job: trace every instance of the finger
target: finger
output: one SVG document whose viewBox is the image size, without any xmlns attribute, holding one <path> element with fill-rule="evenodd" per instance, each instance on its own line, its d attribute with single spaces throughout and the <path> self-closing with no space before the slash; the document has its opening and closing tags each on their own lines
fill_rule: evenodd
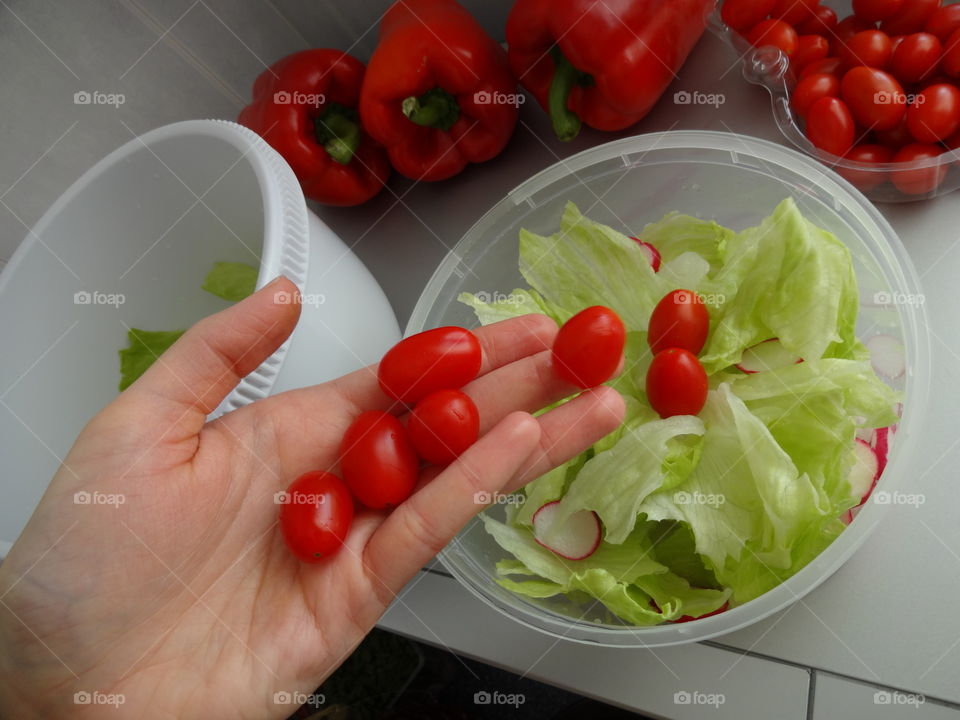
<svg viewBox="0 0 960 720">
<path fill-rule="evenodd" d="M 274 300 L 279 293 L 295 293 L 298 289 L 288 278 L 281 276 L 244 300 L 221 312 L 205 318 L 194 325 L 149 368 L 121 397 L 126 402 L 139 404 L 145 399 L 150 400 L 153 425 L 165 431 L 168 438 L 187 437 L 199 431 L 209 413 L 214 410 L 239 381 L 255 369 L 286 340 L 296 325 L 300 311 L 300 303 L 278 303 Z"/>
<path fill-rule="evenodd" d="M 622 396 L 610 386 L 600 386 L 583 392 L 572 400 L 549 411 L 538 418 L 541 428 L 538 448 L 529 456 L 516 476 L 506 487 L 504 492 L 512 492 L 587 449 L 597 441 L 617 428 L 624 419 L 625 403 Z"/>
<path fill-rule="evenodd" d="M 557 324 L 543 314 L 529 314 L 505 320 L 473 330 L 480 343 L 483 352 L 480 376 L 522 358 L 542 351 L 550 347 L 557 332 Z M 394 401 L 382 392 L 377 381 L 377 365 L 370 365 L 331 382 L 328 386 L 340 393 L 342 397 L 352 404 L 357 412 L 373 409 L 387 409 L 395 405 Z"/>
<path fill-rule="evenodd" d="M 415 493 L 393 511 L 371 537 L 364 552 L 364 565 L 372 581 L 385 598 L 396 592 L 460 530 L 473 515 L 483 508 L 476 497 L 481 493 L 492 495 L 500 491 L 524 465 L 529 455 L 536 449 L 540 435 L 540 424 L 527 413 L 517 412 L 506 417 L 430 483 Z"/>
</svg>

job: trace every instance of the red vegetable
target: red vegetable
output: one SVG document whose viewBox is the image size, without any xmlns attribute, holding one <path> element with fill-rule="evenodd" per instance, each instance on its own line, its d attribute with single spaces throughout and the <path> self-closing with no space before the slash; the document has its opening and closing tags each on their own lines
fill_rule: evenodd
<svg viewBox="0 0 960 720">
<path fill-rule="evenodd" d="M 944 73 L 954 79 L 960 78 L 960 29 L 956 29 L 949 37 L 944 46 L 944 52 L 941 61 L 941 68 Z"/>
<path fill-rule="evenodd" d="M 853 68 L 844 75 L 841 85 L 841 96 L 857 123 L 864 128 L 883 130 L 891 130 L 900 124 L 906 112 L 906 97 L 902 88 L 893 76 L 881 70 L 863 66 Z"/>
<path fill-rule="evenodd" d="M 300 182 L 306 196 L 321 203 L 344 206 L 364 203 L 380 191 L 390 174 L 390 168 L 385 153 L 358 125 L 356 108 L 364 75 L 364 64 L 339 50 L 313 49 L 295 53 L 282 59 L 260 74 L 253 85 L 253 101 L 240 112 L 238 122 L 261 135 L 289 164 Z"/>
<path fill-rule="evenodd" d="M 818 34 L 830 38 L 835 33 L 838 22 L 838 18 L 835 11 L 829 7 L 824 5 L 818 5 L 811 9 L 807 17 L 800 23 L 794 26 L 799 34 Z"/>
<path fill-rule="evenodd" d="M 848 160 L 866 164 L 874 164 L 889 163 L 893 161 L 894 151 L 890 148 L 882 145 L 872 144 L 860 144 L 851 149 L 844 158 Z M 879 171 L 874 171 L 845 168 L 838 166 L 834 169 L 862 192 L 876 187 L 887 179 L 888 173 Z"/>
<path fill-rule="evenodd" d="M 920 143 L 935 143 L 948 137 L 960 128 L 960 89 L 949 83 L 938 83 L 928 87 L 918 94 L 907 110 L 906 115 L 907 127 L 913 137 Z"/>
<path fill-rule="evenodd" d="M 340 454 L 340 465 L 344 480 L 355 498 L 369 508 L 382 509 L 397 506 L 409 497 L 413 490 L 418 476 L 418 459 L 404 427 L 396 417 L 384 411 L 372 410 L 363 413 L 350 425 L 342 440 Z"/>
<path fill-rule="evenodd" d="M 304 562 L 316 563 L 337 552 L 343 544 L 351 526 L 354 512 L 353 500 L 347 488 L 339 478 L 327 472 L 313 471 L 300 476 L 288 487 L 279 515 L 279 525 L 284 541 L 293 554 Z"/>
<path fill-rule="evenodd" d="M 805 116 L 811 105 L 822 97 L 835 97 L 839 95 L 841 84 L 836 75 L 825 73 L 807 75 L 799 81 L 791 94 L 791 105 L 795 113 L 801 117 Z"/>
<path fill-rule="evenodd" d="M 582 123 L 599 130 L 619 130 L 634 124 L 648 113 L 670 83 L 703 32 L 708 14 L 716 4 L 711 0 L 604 0 L 516 0 L 509 15 L 506 31 L 511 66 L 516 76 L 550 115 L 555 133 L 563 141 L 577 136 Z"/>
<path fill-rule="evenodd" d="M 873 68 L 884 68 L 889 61 L 892 53 L 892 44 L 889 36 L 881 31 L 873 29 L 859 32 L 848 39 L 839 49 L 839 55 L 845 66 L 849 68 L 863 65 Z"/>
<path fill-rule="evenodd" d="M 459 327 L 448 326 L 422 332 L 404 339 L 385 354 L 378 367 L 378 379 L 380 387 L 388 396 L 410 405 L 438 390 L 461 388 L 477 376 L 482 362 L 482 350 L 478 340 L 471 332 Z"/>
<path fill-rule="evenodd" d="M 588 388 L 602 384 L 614 375 L 622 359 L 626 333 L 624 325 L 618 315 L 611 309 L 601 306 L 592 306 L 576 314 L 561 327 L 554 341 L 552 352 L 553 365 L 558 376 L 577 387 Z"/>
<path fill-rule="evenodd" d="M 928 168 L 895 170 L 892 173 L 892 182 L 901 192 L 911 195 L 924 195 L 933 191 L 941 184 L 946 174 L 948 167 L 947 163 L 939 163 Z M 894 163 L 908 163 L 920 160 L 927 160 L 938 157 L 944 150 L 938 145 L 915 143 L 904 146 L 896 153 L 893 159 Z"/>
<path fill-rule="evenodd" d="M 855 127 L 853 117 L 844 102 L 838 98 L 828 97 L 823 97 L 812 104 L 807 113 L 806 122 L 806 133 L 811 142 L 817 147 L 829 153 L 841 156 L 847 153 L 853 145 L 855 137 Z"/>
<path fill-rule="evenodd" d="M 791 59 L 791 63 L 797 73 L 809 64 L 826 58 L 829 53 L 829 43 L 825 37 L 818 35 L 801 35 L 798 39 L 798 47 Z"/>
<path fill-rule="evenodd" d="M 786 55 L 791 56 L 796 52 L 799 44 L 799 38 L 792 26 L 782 20 L 771 19 L 762 21 L 749 30 L 745 37 L 750 44 L 756 47 L 773 46 L 782 50 Z"/>
<path fill-rule="evenodd" d="M 651 314 L 648 327 L 648 343 L 654 355 L 670 347 L 684 348 L 694 354 L 699 353 L 705 343 L 709 329 L 709 316 L 705 305 L 699 295 L 689 290 L 678 289 L 669 293 L 658 302 Z"/>
<path fill-rule="evenodd" d="M 829 57 L 821 60 L 811 62 L 801 70 L 799 77 L 801 80 L 813 74 L 823 74 L 823 73 L 835 75 L 839 79 L 843 73 L 841 60 L 836 57 Z"/>
<path fill-rule="evenodd" d="M 919 82 L 930 77 L 936 70 L 942 50 L 942 44 L 935 34 L 927 33 L 916 33 L 903 38 L 895 48 L 891 58 L 890 71 L 901 83 L 910 84 Z"/>
<path fill-rule="evenodd" d="M 928 19 L 924 28 L 926 32 L 934 34 L 942 42 L 946 42 L 952 33 L 960 28 L 960 4 L 952 4 L 940 8 L 934 11 Z"/>
<path fill-rule="evenodd" d="M 775 6 L 771 12 L 772 18 L 781 19 L 792 26 L 803 21 L 809 17 L 815 7 L 819 4 L 819 0 L 777 0 Z"/>
<path fill-rule="evenodd" d="M 696 415 L 702 409 L 707 397 L 708 381 L 706 373 L 694 354 L 682 348 L 669 348 L 655 355 L 651 362 L 646 377 L 646 394 L 652 408 L 663 418 L 678 415 Z"/>
<path fill-rule="evenodd" d="M 862 31 L 875 29 L 875 25 L 853 15 L 851 15 L 838 23 L 834 30 L 834 34 L 830 36 L 831 47 L 834 54 L 838 54 L 846 42 L 856 34 Z"/>
<path fill-rule="evenodd" d="M 882 22 L 880 26 L 881 30 L 891 35 L 906 35 L 922 31 L 933 14 L 940 6 L 940 0 L 908 0 L 902 4 L 900 10 Z"/>
<path fill-rule="evenodd" d="M 871 23 L 878 22 L 889 18 L 898 13 L 901 9 L 909 0 L 853 0 L 852 7 L 854 14 L 859 18 Z"/>
<path fill-rule="evenodd" d="M 721 7 L 721 19 L 731 28 L 738 31 L 748 30 L 768 16 L 777 4 L 778 0 L 725 0 Z"/>
<path fill-rule="evenodd" d="M 437 465 L 444 465 L 453 461 L 477 440 L 479 433 L 479 415 L 476 405 L 469 396 L 457 390 L 440 390 L 429 395 L 418 402 L 411 412 L 407 428 L 413 446 L 420 458 Z"/>
<path fill-rule="evenodd" d="M 421 180 L 442 180 L 461 172 L 467 164 L 488 161 L 502 151 L 516 127 L 519 100 L 504 50 L 490 38 L 468 12 L 454 0 L 401 0 L 390 7 L 382 18 L 378 45 L 371 59 L 360 97 L 360 113 L 365 129 L 386 148 L 395 170 L 408 177 Z"/>
</svg>

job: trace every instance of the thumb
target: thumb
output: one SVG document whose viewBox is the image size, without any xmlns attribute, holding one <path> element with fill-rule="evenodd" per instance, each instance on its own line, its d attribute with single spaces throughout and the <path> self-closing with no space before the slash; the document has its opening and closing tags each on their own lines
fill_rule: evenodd
<svg viewBox="0 0 960 720">
<path fill-rule="evenodd" d="M 202 427 L 208 414 L 213 411 L 242 378 L 254 370 L 289 337 L 299 319 L 300 303 L 279 302 L 298 293 L 295 283 L 280 275 L 261 289 L 228 309 L 207 317 L 193 325 L 184 335 L 155 361 L 151 366 L 121 397 L 132 403 L 150 403 L 152 421 L 171 441 L 196 434 Z"/>
</svg>

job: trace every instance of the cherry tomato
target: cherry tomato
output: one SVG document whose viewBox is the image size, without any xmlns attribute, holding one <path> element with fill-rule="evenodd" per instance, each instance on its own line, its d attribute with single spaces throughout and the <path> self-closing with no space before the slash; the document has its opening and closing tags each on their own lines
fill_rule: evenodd
<svg viewBox="0 0 960 720">
<path fill-rule="evenodd" d="M 592 306 L 573 316 L 560 329 L 555 339 L 552 350 L 553 365 L 558 376 L 577 387 L 588 388 L 599 385 L 611 378 L 616 371 L 622 359 L 625 342 L 625 328 L 619 316 L 611 309 L 601 306 Z"/>
<path fill-rule="evenodd" d="M 798 44 L 798 36 L 794 28 L 782 20 L 768 19 L 756 24 L 748 31 L 745 37 L 748 42 L 755 47 L 772 46 L 780 48 L 786 55 L 791 56 L 796 51 Z"/>
<path fill-rule="evenodd" d="M 859 144 L 850 150 L 844 158 L 853 162 L 862 163 L 867 165 L 889 163 L 893 160 L 894 152 L 891 148 L 875 144 Z M 835 169 L 838 173 L 861 191 L 869 190 L 883 183 L 888 177 L 888 173 L 880 170 L 847 168 L 838 165 Z"/>
<path fill-rule="evenodd" d="M 838 23 L 838 18 L 836 12 L 828 6 L 822 5 L 818 5 L 810 10 L 810 13 L 804 21 L 794 26 L 799 34 L 818 34 L 827 37 L 832 37 L 836 30 Z"/>
<path fill-rule="evenodd" d="M 477 440 L 479 433 L 479 415 L 477 407 L 470 397 L 458 390 L 441 390 L 427 396 L 416 404 L 411 413 L 407 427 L 409 437 L 419 457 L 433 464 L 444 465 L 453 461 Z"/>
<path fill-rule="evenodd" d="M 459 327 L 441 327 L 416 334 L 402 340 L 385 354 L 378 367 L 378 379 L 381 388 L 388 396 L 411 405 L 436 390 L 462 387 L 477 376 L 482 362 L 482 351 L 479 341 L 471 332 Z"/>
<path fill-rule="evenodd" d="M 853 0 L 852 7 L 854 14 L 859 18 L 872 23 L 878 22 L 886 19 L 896 14 L 904 5 L 909 0 Z"/>
<path fill-rule="evenodd" d="M 738 31 L 747 30 L 766 18 L 771 13 L 778 0 L 725 0 L 721 8 L 721 18 L 731 28 Z"/>
<path fill-rule="evenodd" d="M 829 53 L 829 43 L 825 37 L 818 35 L 801 35 L 798 39 L 798 44 L 797 49 L 791 59 L 791 63 L 797 73 L 809 64 L 826 58 Z"/>
<path fill-rule="evenodd" d="M 696 415 L 702 409 L 707 397 L 708 385 L 707 375 L 694 354 L 684 348 L 668 348 L 656 354 L 652 360 L 646 376 L 646 394 L 652 408 L 663 418 L 679 415 Z"/>
<path fill-rule="evenodd" d="M 806 133 L 812 144 L 828 153 L 840 156 L 845 155 L 854 144 L 855 130 L 854 119 L 846 105 L 842 100 L 832 97 L 823 97 L 813 103 L 807 111 L 806 122 Z"/>
<path fill-rule="evenodd" d="M 685 349 L 695 355 L 699 353 L 705 343 L 709 329 L 709 314 L 700 296 L 689 290 L 677 289 L 664 296 L 658 303 L 651 314 L 648 327 L 648 343 L 654 355 L 672 346 Z"/>
<path fill-rule="evenodd" d="M 773 18 L 780 19 L 791 25 L 795 25 L 807 19 L 813 11 L 813 8 L 818 5 L 820 0 L 777 0 L 773 8 L 770 13 Z"/>
<path fill-rule="evenodd" d="M 801 117 L 805 116 L 811 105 L 817 100 L 823 97 L 835 97 L 839 95 L 841 84 L 836 75 L 825 73 L 807 75 L 798 82 L 791 96 L 791 105 L 795 113 Z"/>
<path fill-rule="evenodd" d="M 873 130 L 873 136 L 877 143 L 896 150 L 903 146 L 914 142 L 913 138 L 906 126 L 905 118 L 898 126 L 890 130 L 882 131 Z"/>
<path fill-rule="evenodd" d="M 892 183 L 902 192 L 909 195 L 924 195 L 933 191 L 941 184 L 946 174 L 948 167 L 948 163 L 939 163 L 926 168 L 897 170 L 892 171 Z M 915 143 L 904 146 L 896 153 L 893 160 L 896 163 L 907 163 L 936 158 L 944 152 L 942 146 L 930 144 Z"/>
<path fill-rule="evenodd" d="M 335 475 L 322 471 L 313 471 L 300 476 L 287 489 L 279 515 L 279 526 L 286 545 L 296 557 L 305 562 L 316 563 L 337 552 L 343 544 L 352 524 L 354 509 L 353 500 L 345 484 Z"/>
<path fill-rule="evenodd" d="M 823 73 L 835 75 L 839 79 L 843 75 L 842 61 L 836 57 L 829 57 L 821 60 L 812 62 L 804 67 L 801 71 L 799 77 L 800 81 L 812 74 L 819 74 Z"/>
<path fill-rule="evenodd" d="M 925 24 L 924 30 L 929 33 L 934 34 L 943 43 L 947 41 L 951 34 L 960 28 L 960 4 L 953 4 L 939 8 L 932 13 Z"/>
<path fill-rule="evenodd" d="M 418 476 L 418 459 L 405 429 L 395 416 L 383 411 L 373 410 L 361 413 L 349 427 L 342 440 L 340 452 L 340 464 L 343 478 L 355 498 L 371 509 L 382 509 L 400 504 L 412 493 Z"/>
<path fill-rule="evenodd" d="M 907 110 L 906 117 L 907 127 L 913 137 L 920 143 L 934 143 L 952 135 L 960 126 L 960 89 L 949 83 L 939 83 L 928 87 L 918 94 Z"/>
<path fill-rule="evenodd" d="M 960 78 L 960 28 L 951 34 L 944 46 L 944 50 L 940 65 L 943 72 L 952 78 Z"/>
<path fill-rule="evenodd" d="M 893 76 L 881 70 L 859 65 L 848 71 L 843 77 L 840 94 L 858 124 L 867 129 L 889 130 L 899 126 L 906 112 L 906 97 L 902 88 Z"/>
<path fill-rule="evenodd" d="M 903 38 L 894 50 L 890 62 L 890 71 L 901 83 L 908 84 L 919 82 L 933 74 L 937 67 L 940 58 L 942 47 L 941 43 L 935 35 L 928 33 L 916 33 Z"/>
<path fill-rule="evenodd" d="M 907 35 L 922 31 L 932 15 L 940 6 L 940 0 L 910 0 L 903 4 L 900 10 L 895 14 L 881 22 L 880 29 L 891 35 Z"/>
<path fill-rule="evenodd" d="M 852 14 L 838 23 L 831 38 L 831 45 L 834 55 L 838 54 L 841 47 L 858 32 L 876 29 L 874 25 Z"/>
<path fill-rule="evenodd" d="M 892 51 L 892 44 L 888 35 L 878 30 L 866 30 L 854 34 L 839 50 L 839 56 L 846 67 L 850 68 L 862 65 L 874 68 L 884 68 L 889 61 Z"/>
</svg>

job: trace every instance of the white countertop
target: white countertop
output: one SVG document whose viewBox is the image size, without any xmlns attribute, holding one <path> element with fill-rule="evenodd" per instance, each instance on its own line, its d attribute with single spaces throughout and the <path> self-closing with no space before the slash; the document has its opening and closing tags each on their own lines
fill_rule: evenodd
<svg viewBox="0 0 960 720">
<path fill-rule="evenodd" d="M 960 496 L 960 440 L 955 390 L 960 386 L 960 313 L 955 311 L 960 263 L 960 195 L 881 209 L 906 244 L 921 277 L 927 300 L 934 357 L 931 400 L 924 438 L 918 449 L 911 491 L 926 495 L 923 506 L 893 506 L 863 548 L 839 572 L 801 602 L 763 622 L 707 644 L 652 650 L 603 649 L 549 638 L 502 617 L 472 597 L 440 569 L 422 572 L 384 619 L 382 627 L 588 695 L 653 715 L 673 718 L 718 717 L 901 718 L 960 717 L 960 523 L 956 519 Z M 379 278 L 404 325 L 424 284 L 445 253 L 481 214 L 526 177 L 563 157 L 616 136 L 588 132 L 566 147 L 551 139 L 543 115 L 528 105 L 512 144 L 501 157 L 440 185 L 393 183 L 394 194 L 384 194 L 364 212 L 316 208 L 321 215 L 357 252 Z M 727 130 L 784 142 L 773 122 L 766 91 L 743 82 L 731 51 L 707 35 L 657 109 L 630 133 L 685 128 Z M 723 93 L 726 101 L 718 107 L 673 104 L 673 93 L 679 90 Z M 674 703 L 674 692 L 724 693 L 722 706 Z M 874 697 L 878 685 L 902 692 Z M 924 694 L 925 702 L 915 708 L 911 694 Z"/>
</svg>

